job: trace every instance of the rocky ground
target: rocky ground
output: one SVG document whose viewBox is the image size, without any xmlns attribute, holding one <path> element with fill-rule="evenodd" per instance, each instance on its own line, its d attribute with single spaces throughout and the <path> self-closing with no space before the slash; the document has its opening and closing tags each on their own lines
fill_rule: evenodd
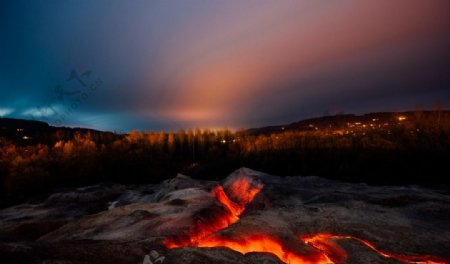
<svg viewBox="0 0 450 264">
<path fill-rule="evenodd" d="M 380 251 L 405 256 L 435 256 L 444 264 L 450 259 L 450 189 L 429 189 L 412 186 L 399 187 L 389 186 L 372 186 L 332 181 L 316 177 L 278 177 L 243 168 L 236 171 L 222 182 L 194 180 L 182 175 L 155 185 L 99 185 L 57 192 L 43 200 L 18 205 L 0 210 L 0 263 L 217 263 L 282 263 L 279 258 L 269 252 L 242 254 L 224 247 L 200 248 L 192 246 L 170 249 L 165 247 L 166 238 L 181 234 L 199 223 L 207 224 L 214 216 L 215 210 L 225 210 L 210 191 L 220 183 L 233 201 L 238 202 L 226 187 L 241 177 L 246 177 L 265 186 L 246 207 L 236 223 L 217 232 L 222 237 L 241 238 L 250 233 L 265 234 L 277 240 L 284 246 L 299 252 L 311 252 L 319 250 L 299 240 L 302 235 L 326 233 L 342 236 L 350 236 L 369 241 Z M 355 239 L 330 239 L 347 254 L 342 263 L 402 263 L 401 261 L 383 256 Z"/>
</svg>

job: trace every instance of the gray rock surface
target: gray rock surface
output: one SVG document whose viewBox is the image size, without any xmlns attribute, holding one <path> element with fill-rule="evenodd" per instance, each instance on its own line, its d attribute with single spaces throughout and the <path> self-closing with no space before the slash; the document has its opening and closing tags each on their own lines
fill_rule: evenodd
<svg viewBox="0 0 450 264">
<path fill-rule="evenodd" d="M 183 175 L 152 185 L 97 185 L 54 193 L 39 203 L 18 205 L 0 210 L 0 263 L 143 263 L 144 257 L 152 252 L 164 258 L 163 263 L 281 263 L 279 259 L 270 253 L 249 253 L 245 255 L 225 248 L 202 248 L 188 247 L 173 249 L 164 248 L 164 238 L 184 232 L 200 221 L 206 222 L 216 210 L 224 210 L 209 190 L 220 183 L 233 201 L 239 202 L 229 189 L 230 183 L 243 176 L 251 177 L 255 183 L 263 183 L 264 187 L 247 207 L 238 222 L 217 233 L 222 237 L 238 237 L 251 232 L 269 234 L 286 244 L 304 250 L 312 250 L 298 240 L 302 234 L 329 233 L 357 237 L 371 242 L 380 250 L 409 256 L 430 255 L 450 259 L 450 189 L 430 189 L 414 186 L 372 186 L 332 181 L 317 177 L 278 177 L 243 168 L 236 171 L 221 182 L 195 180 Z M 350 239 L 344 239 L 335 242 L 347 252 L 348 257 L 345 263 L 402 263 L 381 256 L 358 241 Z"/>
</svg>

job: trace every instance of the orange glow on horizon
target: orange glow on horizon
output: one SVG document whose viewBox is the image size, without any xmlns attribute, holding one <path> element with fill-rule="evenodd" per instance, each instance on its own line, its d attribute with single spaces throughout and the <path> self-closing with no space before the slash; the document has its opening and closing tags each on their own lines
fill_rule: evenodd
<svg viewBox="0 0 450 264">
<path fill-rule="evenodd" d="M 409 61 L 413 54 L 421 54 L 409 44 L 441 35 L 442 28 L 447 29 L 448 17 L 444 7 L 424 1 L 414 1 L 405 8 L 405 3 L 396 1 L 313 4 L 301 1 L 291 1 L 287 4 L 275 2 L 252 8 L 238 16 L 235 11 L 223 9 L 214 14 L 206 12 L 200 16 L 209 23 L 199 23 L 196 19 L 181 26 L 164 48 L 165 53 L 157 63 L 158 69 L 154 75 L 143 75 L 140 81 L 143 85 L 152 84 L 162 89 L 156 93 L 149 88 L 149 96 L 155 101 L 144 110 L 157 108 L 158 115 L 154 118 L 198 126 L 222 125 L 241 126 L 253 119 L 253 110 L 270 104 L 275 109 L 297 105 L 288 99 L 309 100 L 334 91 L 335 87 L 326 82 L 318 88 L 311 84 L 321 83 L 325 76 L 332 76 L 378 66 L 380 63 L 396 65 L 401 61 Z M 364 92 L 364 86 L 358 85 L 341 91 L 349 94 Z M 336 25 L 334 29 L 323 25 Z M 385 55 L 398 53 L 397 57 Z"/>
</svg>

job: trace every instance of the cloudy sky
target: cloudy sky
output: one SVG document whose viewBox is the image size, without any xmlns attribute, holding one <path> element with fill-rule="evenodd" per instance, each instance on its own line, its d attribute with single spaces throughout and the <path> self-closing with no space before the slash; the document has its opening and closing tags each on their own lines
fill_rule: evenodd
<svg viewBox="0 0 450 264">
<path fill-rule="evenodd" d="M 159 1 L 67 0 L 24 1 L 20 0 L 6 0 L 0 2 L 0 116 L 43 120 L 55 125 L 79 126 L 118 131 L 137 129 L 165 130 L 191 127 L 228 128 L 233 129 L 285 123 L 326 114 L 413 110 L 418 107 L 431 109 L 438 104 L 450 109 L 450 0 L 382 0 L 372 1 L 350 0 L 331 1 L 319 0 L 230 0 L 163 0 Z"/>
</svg>

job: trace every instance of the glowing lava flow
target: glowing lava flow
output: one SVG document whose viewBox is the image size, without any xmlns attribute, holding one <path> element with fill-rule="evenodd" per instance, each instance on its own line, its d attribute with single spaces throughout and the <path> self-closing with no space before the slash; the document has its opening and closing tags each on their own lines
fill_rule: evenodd
<svg viewBox="0 0 450 264">
<path fill-rule="evenodd" d="M 217 210 L 210 210 L 205 213 L 210 217 L 197 221 L 195 226 L 187 232 L 174 237 L 167 238 L 164 242 L 167 248 L 177 248 L 186 246 L 201 247 L 225 247 L 243 254 L 251 252 L 259 252 L 272 253 L 285 263 L 310 264 L 336 264 L 344 262 L 347 258 L 347 253 L 340 247 L 333 242 L 333 240 L 342 239 L 352 239 L 360 242 L 383 257 L 393 259 L 407 263 L 436 264 L 443 264 L 450 263 L 432 256 L 407 256 L 389 253 L 379 250 L 373 245 L 367 241 L 362 239 L 350 236 L 346 236 L 323 233 L 301 236 L 300 239 L 304 244 L 308 245 L 314 250 L 306 253 L 304 252 L 298 253 L 285 247 L 281 242 L 276 239 L 265 234 L 244 234 L 239 236 L 239 239 L 227 238 L 216 235 L 215 233 L 226 228 L 239 220 L 239 216 L 244 212 L 245 208 L 261 190 L 263 186 L 262 184 L 253 182 L 251 178 L 245 177 L 241 177 L 233 182 L 227 189 L 230 196 L 235 202 L 231 200 L 224 190 L 222 186 L 219 185 L 212 189 L 211 193 L 224 208 Z"/>
<path fill-rule="evenodd" d="M 223 206 L 225 210 L 208 212 L 215 215 L 209 221 L 203 222 L 201 221 L 186 234 L 181 234 L 175 237 L 167 238 L 164 245 L 168 248 L 177 248 L 185 246 L 204 247 L 226 247 L 232 250 L 245 254 L 251 252 L 261 252 L 272 253 L 285 263 L 323 264 L 334 263 L 329 257 L 321 252 L 316 252 L 301 254 L 297 254 L 285 248 L 280 241 L 267 235 L 261 234 L 256 234 L 244 236 L 240 239 L 231 239 L 218 237 L 214 233 L 221 230 L 238 221 L 245 208 L 261 190 L 264 185 L 252 182 L 252 178 L 242 177 L 234 181 L 228 189 L 228 193 L 237 201 L 235 202 L 231 200 L 220 185 L 212 189 L 211 194 L 215 196 L 218 202 Z M 345 252 L 343 257 L 339 256 L 337 260 L 345 259 Z"/>
<path fill-rule="evenodd" d="M 329 249 L 335 250 L 337 246 L 331 241 L 338 239 L 352 239 L 358 241 L 366 246 L 378 254 L 386 258 L 394 259 L 402 262 L 409 263 L 432 264 L 444 264 L 449 263 L 442 259 L 432 256 L 406 256 L 398 254 L 391 253 L 379 250 L 375 246 L 369 242 L 365 240 L 356 237 L 350 236 L 335 235 L 327 233 L 319 233 L 321 234 L 307 235 L 301 236 L 300 239 L 306 244 L 310 245 L 320 251 L 329 256 L 335 253 Z"/>
<path fill-rule="evenodd" d="M 287 249 L 277 240 L 267 235 L 259 234 L 247 235 L 239 239 L 232 239 L 213 236 L 207 238 L 199 242 L 195 247 L 225 247 L 244 254 L 251 252 L 271 253 L 278 257 L 282 261 L 286 263 L 318 264 L 326 264 L 335 263 L 336 259 L 329 258 L 326 254 L 318 251 L 316 252 L 299 254 Z M 346 255 L 342 256 L 338 256 L 338 261 L 344 260 Z"/>
<path fill-rule="evenodd" d="M 245 209 L 245 206 L 252 201 L 254 197 L 263 187 L 263 185 L 259 183 L 254 183 L 251 178 L 243 177 L 233 182 L 228 188 L 230 193 L 235 196 L 238 203 L 232 202 L 225 192 L 222 186 L 219 185 L 212 189 L 211 193 L 224 208 L 224 210 L 212 210 L 206 213 L 211 217 L 203 221 L 197 221 L 196 225 L 186 234 L 181 234 L 175 237 L 167 238 L 164 243 L 167 248 L 174 248 L 186 246 L 197 246 L 201 240 L 212 234 L 225 228 L 238 221 L 240 216 Z"/>
</svg>

